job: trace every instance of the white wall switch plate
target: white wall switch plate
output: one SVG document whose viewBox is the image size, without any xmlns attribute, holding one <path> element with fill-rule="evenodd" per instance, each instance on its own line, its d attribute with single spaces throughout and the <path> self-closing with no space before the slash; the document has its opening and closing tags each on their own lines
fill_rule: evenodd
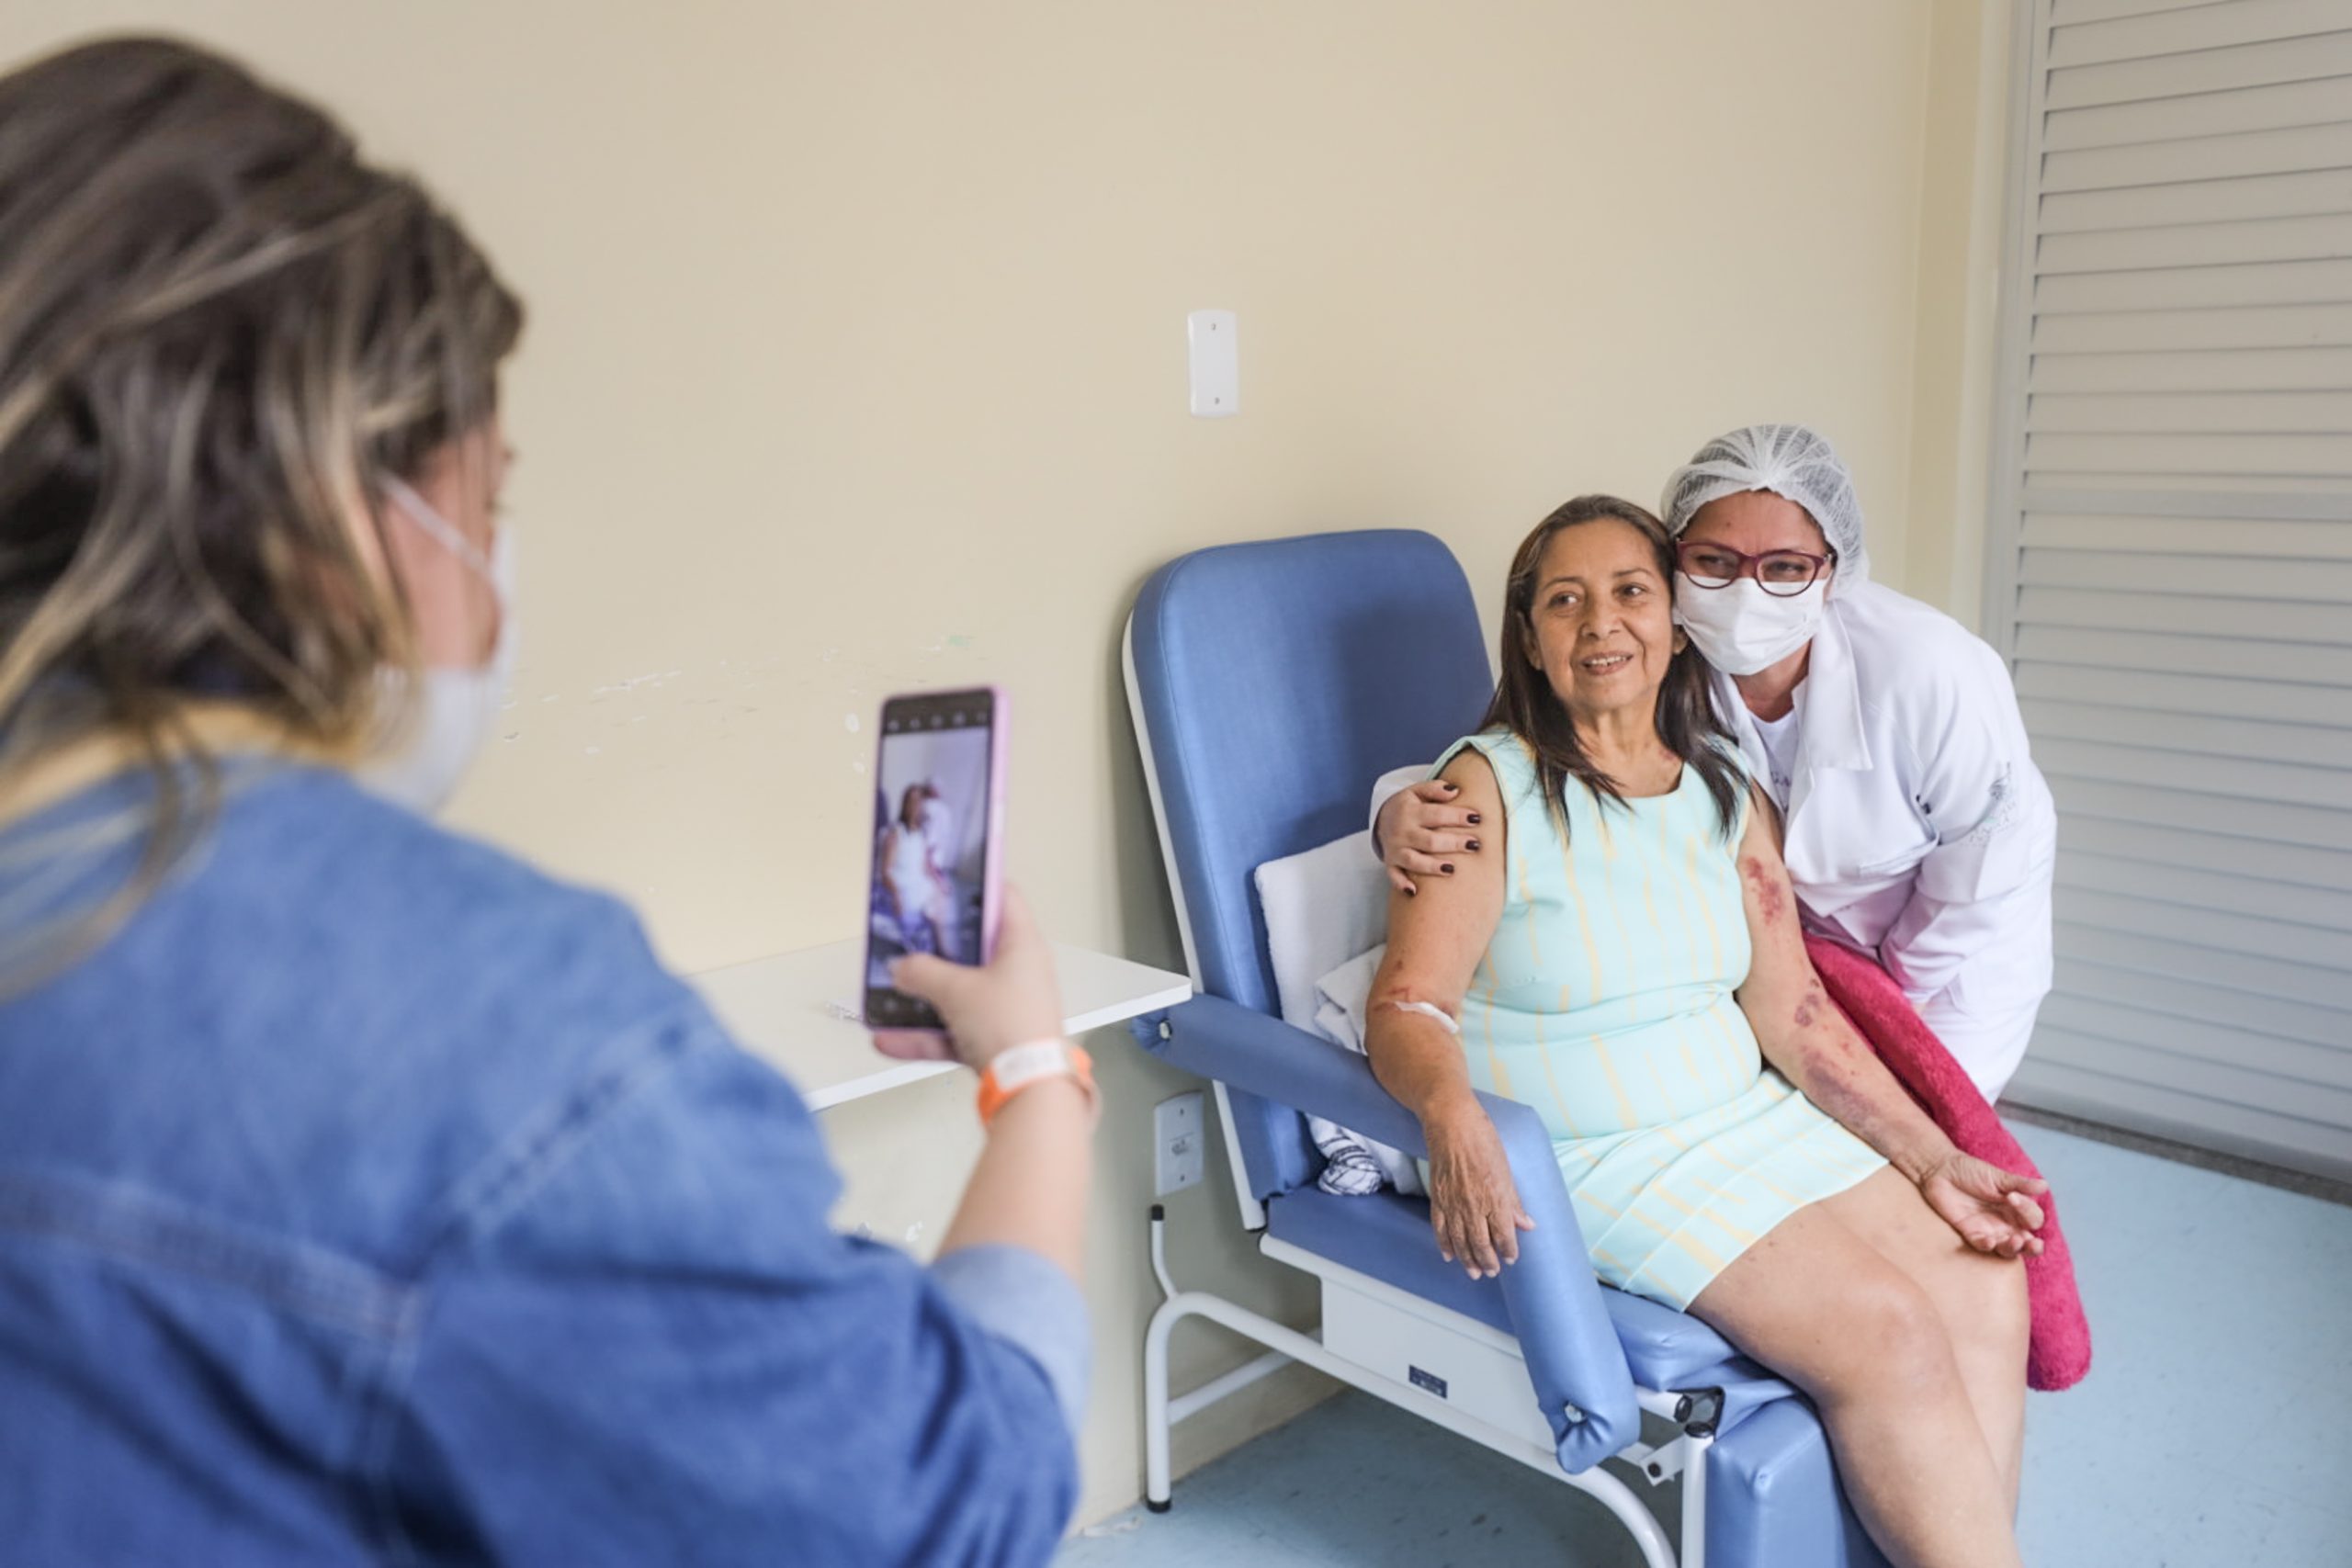
<svg viewBox="0 0 2352 1568">
<path fill-rule="evenodd" d="M 1155 1109 L 1155 1195 L 1163 1195 L 1199 1184 L 1204 1178 L 1205 1136 L 1204 1095 L 1197 1090 L 1163 1100 Z"/>
<path fill-rule="evenodd" d="M 1188 317 L 1191 412 L 1199 417 L 1226 417 L 1238 413 L 1238 324 L 1232 310 L 1204 310 L 1192 312 Z"/>
</svg>

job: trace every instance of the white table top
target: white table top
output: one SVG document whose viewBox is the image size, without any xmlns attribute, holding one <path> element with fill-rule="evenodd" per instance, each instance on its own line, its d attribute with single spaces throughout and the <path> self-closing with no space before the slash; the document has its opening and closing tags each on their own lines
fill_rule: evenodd
<svg viewBox="0 0 2352 1568">
<path fill-rule="evenodd" d="M 855 1012 L 863 998 L 864 942 L 854 939 L 704 972 L 690 978 L 739 1042 L 787 1074 L 812 1110 L 823 1109 L 956 1069 L 955 1063 L 898 1060 L 879 1055 Z M 1068 1016 L 1064 1028 L 1072 1037 L 1188 999 L 1193 992 L 1187 976 L 1113 956 L 1056 943 L 1056 963 Z"/>
</svg>

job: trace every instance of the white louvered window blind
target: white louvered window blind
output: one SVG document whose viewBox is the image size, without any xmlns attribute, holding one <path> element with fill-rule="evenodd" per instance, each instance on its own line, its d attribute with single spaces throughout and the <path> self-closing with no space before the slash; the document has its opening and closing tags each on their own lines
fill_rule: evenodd
<svg viewBox="0 0 2352 1568">
<path fill-rule="evenodd" d="M 1988 560 L 1987 635 L 2010 656 L 2036 755 L 2059 803 L 2055 984 L 2010 1099 L 2352 1179 L 2352 0 L 2021 0 L 2012 192 Z"/>
</svg>

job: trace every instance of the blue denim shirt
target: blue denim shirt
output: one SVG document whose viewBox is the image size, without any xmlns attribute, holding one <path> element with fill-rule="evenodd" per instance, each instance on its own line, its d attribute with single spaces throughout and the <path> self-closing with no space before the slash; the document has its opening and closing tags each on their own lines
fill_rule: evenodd
<svg viewBox="0 0 2352 1568">
<path fill-rule="evenodd" d="M 961 1253 L 933 1270 L 826 1225 L 838 1186 L 809 1114 L 785 1080 L 733 1047 L 695 995 L 658 965 L 628 910 L 368 797 L 339 773 L 281 768 L 243 784 L 194 857 L 104 947 L 46 984 L 0 996 L 0 1558 L 14 1568 L 361 1562 L 949 1564 L 1045 1562 L 1074 1502 L 1074 1459 L 1063 1409 L 1085 1339 L 1074 1287 L 1032 1253 Z M 60 842 L 135 798 L 119 781 L 0 835 L 0 909 L 11 922 L 88 892 L 107 851 L 61 861 Z"/>
</svg>

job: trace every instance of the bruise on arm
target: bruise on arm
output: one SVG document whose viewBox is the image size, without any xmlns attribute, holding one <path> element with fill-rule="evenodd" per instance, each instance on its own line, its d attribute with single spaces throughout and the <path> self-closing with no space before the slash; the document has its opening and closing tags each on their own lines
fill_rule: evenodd
<svg viewBox="0 0 2352 1568">
<path fill-rule="evenodd" d="M 1766 1059 L 1821 1109 L 1913 1178 L 1950 1148 L 1948 1141 L 1827 995 L 1805 951 L 1794 896 L 1765 810 L 1758 805 L 1738 848 L 1738 864 L 1753 952 L 1750 974 L 1737 996 Z"/>
<path fill-rule="evenodd" d="M 1421 892 L 1410 898 L 1392 892 L 1389 902 L 1389 942 L 1370 994 L 1366 1047 L 1375 1076 L 1390 1093 L 1426 1122 L 1428 1113 L 1468 1096 L 1470 1085 L 1461 1049 L 1445 1025 L 1419 1010 L 1423 1004 L 1458 1021 L 1461 1004 L 1503 911 L 1509 849 L 1500 791 L 1491 766 L 1476 750 L 1464 750 L 1441 775 L 1461 789 L 1456 804 L 1480 812 L 1489 825 L 1489 853 L 1458 859 L 1455 875 L 1420 878 Z"/>
<path fill-rule="evenodd" d="M 1758 855 L 1744 854 L 1740 863 L 1745 888 L 1757 911 L 1759 921 L 1767 928 L 1775 927 L 1788 918 L 1790 896 L 1785 872 L 1774 873 Z"/>
</svg>

